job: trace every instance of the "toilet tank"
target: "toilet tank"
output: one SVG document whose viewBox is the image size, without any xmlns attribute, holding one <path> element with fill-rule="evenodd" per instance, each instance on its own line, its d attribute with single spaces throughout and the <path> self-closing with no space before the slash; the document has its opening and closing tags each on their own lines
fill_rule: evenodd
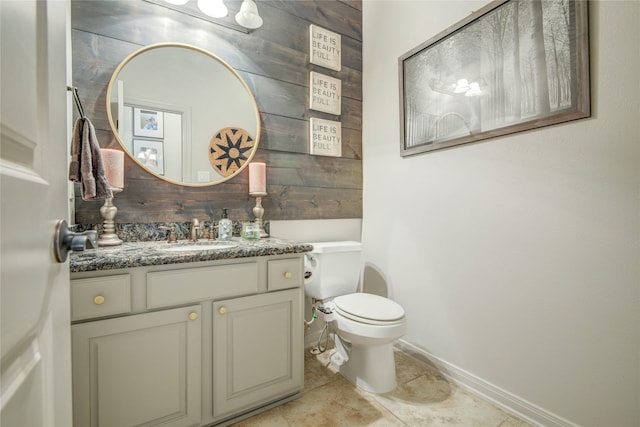
<svg viewBox="0 0 640 427">
<path fill-rule="evenodd" d="M 337 296 L 356 292 L 361 269 L 361 263 L 362 243 L 353 241 L 335 241 L 333 242 L 325 242 L 311 243 L 315 249 L 305 255 L 305 291 L 307 296 L 321 300 L 330 299 Z"/>
</svg>

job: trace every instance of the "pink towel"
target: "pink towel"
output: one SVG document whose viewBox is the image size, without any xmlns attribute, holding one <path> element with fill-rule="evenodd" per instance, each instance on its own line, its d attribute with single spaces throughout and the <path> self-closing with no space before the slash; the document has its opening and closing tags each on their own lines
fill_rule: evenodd
<svg viewBox="0 0 640 427">
<path fill-rule="evenodd" d="M 71 147 L 71 162 L 69 168 L 69 180 L 75 182 L 81 182 L 81 195 L 83 200 L 101 200 L 114 197 L 112 191 L 106 177 L 99 144 L 96 136 L 95 129 L 89 119 L 85 117 L 77 120 L 75 124 Z"/>
</svg>

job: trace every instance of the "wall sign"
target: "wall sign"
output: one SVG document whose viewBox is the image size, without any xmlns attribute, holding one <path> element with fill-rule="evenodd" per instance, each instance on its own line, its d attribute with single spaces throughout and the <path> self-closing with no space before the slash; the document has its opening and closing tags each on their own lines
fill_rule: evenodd
<svg viewBox="0 0 640 427">
<path fill-rule="evenodd" d="M 315 72 L 310 72 L 310 78 L 311 82 L 310 87 L 310 107 L 311 109 L 337 115 L 341 115 L 341 81 L 337 79 Z"/>
<path fill-rule="evenodd" d="M 341 122 L 327 120 L 316 118 L 310 118 L 310 154 L 337 157 L 341 157 Z"/>
<path fill-rule="evenodd" d="M 333 70 L 341 71 L 341 35 L 314 25 L 310 25 L 310 62 Z"/>
</svg>

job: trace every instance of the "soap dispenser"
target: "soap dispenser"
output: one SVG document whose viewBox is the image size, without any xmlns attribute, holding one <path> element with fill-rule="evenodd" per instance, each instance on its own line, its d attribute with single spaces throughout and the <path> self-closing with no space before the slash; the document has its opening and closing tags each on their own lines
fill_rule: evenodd
<svg viewBox="0 0 640 427">
<path fill-rule="evenodd" d="M 218 239 L 224 241 L 231 240 L 232 236 L 232 222 L 229 218 L 229 208 L 222 208 L 222 217 L 219 221 L 218 226 Z"/>
</svg>

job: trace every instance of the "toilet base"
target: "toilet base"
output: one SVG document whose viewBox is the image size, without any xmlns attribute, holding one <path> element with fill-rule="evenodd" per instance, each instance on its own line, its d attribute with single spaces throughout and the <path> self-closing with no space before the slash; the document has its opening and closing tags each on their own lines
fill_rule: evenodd
<svg viewBox="0 0 640 427">
<path fill-rule="evenodd" d="M 393 342 L 379 345 L 351 346 L 348 352 L 348 360 L 344 362 L 344 354 L 339 350 L 335 350 L 331 356 L 331 362 L 345 378 L 362 390 L 376 394 L 388 393 L 397 387 L 395 367 L 395 361 L 393 347 Z"/>
</svg>

